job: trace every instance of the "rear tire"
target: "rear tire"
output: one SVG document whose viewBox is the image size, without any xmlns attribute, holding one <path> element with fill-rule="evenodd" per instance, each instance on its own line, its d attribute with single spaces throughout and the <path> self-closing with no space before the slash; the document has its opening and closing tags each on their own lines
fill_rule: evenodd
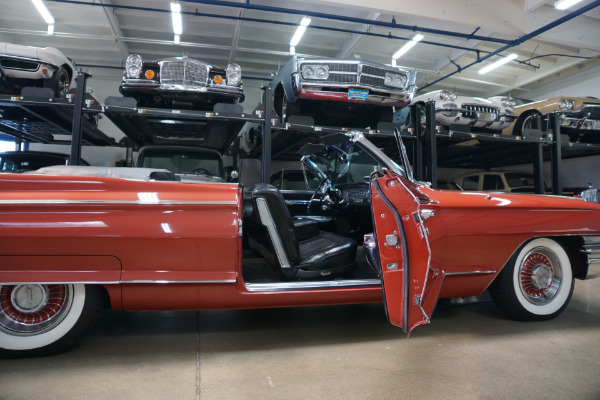
<svg viewBox="0 0 600 400">
<path fill-rule="evenodd" d="M 516 319 L 526 321 L 535 321 L 552 319 L 560 314 L 567 306 L 573 293 L 574 281 L 570 260 L 564 248 L 554 240 L 546 238 L 538 238 L 529 242 L 518 251 L 509 261 L 490 287 L 490 293 L 496 305 L 508 315 Z"/>
<path fill-rule="evenodd" d="M 96 288 L 90 285 L 76 284 L 22 284 L 18 285 L 0 285 L 0 358 L 9 358 L 50 355 L 64 351 L 73 346 L 78 339 L 91 327 L 101 307 L 101 300 Z"/>
</svg>

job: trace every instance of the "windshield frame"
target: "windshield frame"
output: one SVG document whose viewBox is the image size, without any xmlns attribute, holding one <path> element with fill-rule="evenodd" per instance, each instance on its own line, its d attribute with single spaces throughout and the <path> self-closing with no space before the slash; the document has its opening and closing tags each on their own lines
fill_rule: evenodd
<svg viewBox="0 0 600 400">
<path fill-rule="evenodd" d="M 399 165 L 389 157 L 380 149 L 374 144 L 366 138 L 362 132 L 353 131 L 348 133 L 343 133 L 348 137 L 348 141 L 353 143 L 354 145 L 358 144 L 360 148 L 366 152 L 374 161 L 382 167 L 403 177 L 410 180 L 409 176 L 400 165 Z M 304 165 L 316 174 L 323 181 L 327 180 L 331 181 L 331 178 L 319 166 L 311 157 L 314 153 L 303 156 L 301 160 Z M 336 151 L 341 152 L 342 150 L 336 146 Z M 352 161 L 350 160 L 348 166 Z"/>
</svg>

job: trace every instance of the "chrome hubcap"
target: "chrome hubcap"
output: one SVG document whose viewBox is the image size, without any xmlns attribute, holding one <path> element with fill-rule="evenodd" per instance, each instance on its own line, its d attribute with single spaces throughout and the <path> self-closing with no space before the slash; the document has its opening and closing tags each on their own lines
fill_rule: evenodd
<svg viewBox="0 0 600 400">
<path fill-rule="evenodd" d="M 40 334 L 51 329 L 61 322 L 68 313 L 73 299 L 73 285 L 56 284 L 52 285 L 40 284 L 24 284 L 20 285 L 0 285 L 0 331 L 19 336 L 28 336 Z"/>
<path fill-rule="evenodd" d="M 528 252 L 521 263 L 519 270 L 519 282 L 521 292 L 530 303 L 537 305 L 543 305 L 549 303 L 556 295 L 560 289 L 562 282 L 562 267 L 556 254 L 548 248 L 543 247 L 535 248 Z"/>
</svg>

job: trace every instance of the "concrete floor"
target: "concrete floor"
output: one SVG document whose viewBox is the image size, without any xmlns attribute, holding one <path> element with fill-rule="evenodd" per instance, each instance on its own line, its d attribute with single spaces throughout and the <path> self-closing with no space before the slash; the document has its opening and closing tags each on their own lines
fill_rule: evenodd
<svg viewBox="0 0 600 400">
<path fill-rule="evenodd" d="M 409 339 L 387 322 L 381 304 L 367 305 L 235 311 L 165 312 L 131 313 L 106 311 L 101 317 L 93 331 L 84 338 L 77 347 L 61 355 L 36 359 L 0 360 L 0 399 L 145 399 L 443 399 L 600 399 L 600 279 L 576 282 L 575 293 L 570 305 L 559 318 L 547 322 L 525 323 L 506 319 L 489 300 L 466 304 L 439 305 L 431 324 L 417 328 Z"/>
</svg>

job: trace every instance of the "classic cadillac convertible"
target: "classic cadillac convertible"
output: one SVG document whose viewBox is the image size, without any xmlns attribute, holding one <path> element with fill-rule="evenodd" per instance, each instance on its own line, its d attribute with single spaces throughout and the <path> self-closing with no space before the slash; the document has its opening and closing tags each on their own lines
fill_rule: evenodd
<svg viewBox="0 0 600 400">
<path fill-rule="evenodd" d="M 600 261 L 600 205 L 582 199 L 516 194 L 498 194 L 436 190 L 413 180 L 404 150 L 397 164 L 359 133 L 326 136 L 322 144 L 308 144 L 303 161 L 320 176 L 327 177 L 309 202 L 332 208 L 334 215 L 371 215 L 363 223 L 364 239 L 338 226 L 319 226 L 319 219 L 292 219 L 279 190 L 266 183 L 243 188 L 239 184 L 189 181 L 165 170 L 63 166 L 48 167 L 29 174 L 3 174 L 0 182 L 0 356 L 52 354 L 67 349 L 85 332 L 103 304 L 115 310 L 180 310 L 302 306 L 385 301 L 390 322 L 408 332 L 429 321 L 438 299 L 478 295 L 488 288 L 499 307 L 516 319 L 539 320 L 556 317 L 568 304 L 576 278 L 586 279 L 590 263 Z"/>
</svg>

